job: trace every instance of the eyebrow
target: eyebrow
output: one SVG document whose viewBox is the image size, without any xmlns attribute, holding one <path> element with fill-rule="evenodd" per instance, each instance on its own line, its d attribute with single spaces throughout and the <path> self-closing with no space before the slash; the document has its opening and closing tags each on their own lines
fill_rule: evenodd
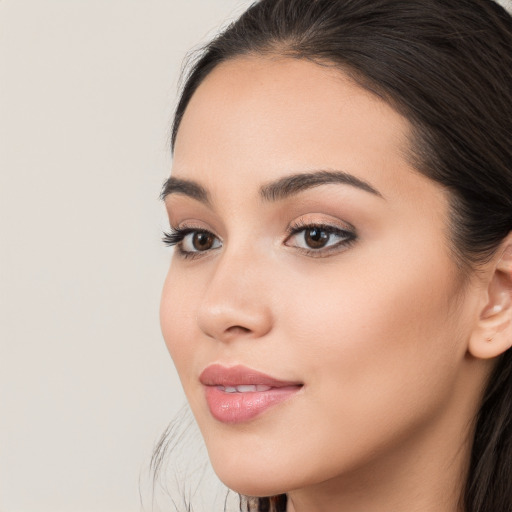
<svg viewBox="0 0 512 512">
<path fill-rule="evenodd" d="M 297 174 L 284 177 L 261 187 L 260 192 L 261 197 L 268 201 L 274 201 L 281 200 L 308 189 L 327 184 L 342 184 L 352 186 L 383 198 L 382 194 L 376 189 L 368 183 L 348 173 L 341 171 L 323 170 Z"/>
<path fill-rule="evenodd" d="M 168 195 L 175 194 L 181 194 L 192 198 L 204 203 L 209 204 L 209 195 L 207 191 L 204 187 L 193 181 L 174 177 L 171 177 L 164 182 L 160 196 L 160 200 L 165 200 Z"/>
<path fill-rule="evenodd" d="M 260 187 L 260 196 L 267 201 L 275 201 L 282 200 L 308 189 L 327 184 L 342 184 L 352 186 L 377 196 L 383 198 L 382 194 L 369 183 L 343 171 L 321 170 L 312 172 L 296 174 L 284 177 Z M 172 194 L 180 194 L 190 197 L 206 204 L 210 204 L 209 195 L 206 189 L 195 181 L 171 177 L 164 182 L 160 197 L 163 201 L 168 196 Z"/>
</svg>

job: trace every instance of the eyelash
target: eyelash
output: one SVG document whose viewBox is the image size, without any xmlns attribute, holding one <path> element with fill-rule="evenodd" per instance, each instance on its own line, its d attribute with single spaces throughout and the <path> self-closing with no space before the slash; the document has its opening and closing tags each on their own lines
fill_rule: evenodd
<svg viewBox="0 0 512 512">
<path fill-rule="evenodd" d="M 330 236 L 338 236 L 341 240 L 334 244 L 333 245 L 318 249 L 312 249 L 300 248 L 293 246 L 307 256 L 316 257 L 326 257 L 333 253 L 340 252 L 350 246 L 358 239 L 354 228 L 345 229 L 325 223 L 310 223 L 302 221 L 299 221 L 288 227 L 287 232 L 286 242 L 296 235 L 316 228 L 326 233 Z"/>
<path fill-rule="evenodd" d="M 308 230 L 318 229 L 326 233 L 330 236 L 339 236 L 341 240 L 333 245 L 317 249 L 309 249 L 293 246 L 305 255 L 313 257 L 324 257 L 347 248 L 357 240 L 357 236 L 354 229 L 342 229 L 338 227 L 327 224 L 317 223 L 306 223 L 300 221 L 288 227 L 285 242 L 289 241 L 292 237 Z M 203 234 L 211 236 L 218 240 L 220 239 L 210 231 L 203 229 L 189 227 L 191 228 L 173 228 L 168 232 L 164 232 L 162 240 L 165 245 L 169 247 L 176 247 L 180 256 L 186 259 L 192 259 L 204 256 L 216 248 L 210 249 L 203 251 L 187 251 L 183 249 L 183 241 L 190 233 Z"/>
<path fill-rule="evenodd" d="M 218 239 L 214 234 L 207 230 L 198 228 L 171 228 L 171 230 L 163 233 L 162 242 L 168 247 L 173 247 L 175 246 L 180 256 L 186 259 L 194 259 L 203 256 L 207 251 L 200 252 L 184 251 L 182 245 L 186 236 L 192 233 L 201 233 L 212 236 Z"/>
</svg>

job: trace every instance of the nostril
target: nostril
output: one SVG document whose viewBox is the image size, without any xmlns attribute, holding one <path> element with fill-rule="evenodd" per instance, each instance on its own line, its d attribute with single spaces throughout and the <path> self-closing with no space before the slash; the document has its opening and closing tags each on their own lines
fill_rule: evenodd
<svg viewBox="0 0 512 512">
<path fill-rule="evenodd" d="M 242 334 L 251 332 L 252 331 L 248 328 L 238 325 L 234 325 L 225 330 L 227 331 L 226 332 L 233 334 Z"/>
</svg>

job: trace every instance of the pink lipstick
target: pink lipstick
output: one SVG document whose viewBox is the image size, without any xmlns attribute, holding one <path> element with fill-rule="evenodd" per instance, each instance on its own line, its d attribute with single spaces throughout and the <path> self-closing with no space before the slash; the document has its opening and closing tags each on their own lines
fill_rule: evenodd
<svg viewBox="0 0 512 512">
<path fill-rule="evenodd" d="M 214 364 L 207 367 L 200 375 L 200 381 L 205 387 L 206 400 L 210 411 L 214 418 L 224 423 L 241 423 L 251 420 L 271 407 L 280 403 L 291 397 L 302 388 L 302 383 L 279 380 L 252 369 L 240 365 L 232 367 L 225 367 L 218 364 Z"/>
</svg>

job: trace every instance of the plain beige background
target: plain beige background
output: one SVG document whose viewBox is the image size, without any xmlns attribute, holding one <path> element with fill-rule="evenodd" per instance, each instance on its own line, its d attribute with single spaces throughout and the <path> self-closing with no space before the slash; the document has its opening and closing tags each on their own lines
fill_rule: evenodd
<svg viewBox="0 0 512 512">
<path fill-rule="evenodd" d="M 140 510 L 138 482 L 157 439 L 183 402 L 182 391 L 160 335 L 158 319 L 159 296 L 170 254 L 160 243 L 164 209 L 156 198 L 170 168 L 168 133 L 181 63 L 186 51 L 215 33 L 215 28 L 249 4 L 251 0 L 0 0 L 0 512 L 130 512 Z"/>
<path fill-rule="evenodd" d="M 158 315 L 159 296 L 170 254 L 160 242 L 164 216 L 157 194 L 170 169 L 168 134 L 181 64 L 187 50 L 213 35 L 219 24 L 249 3 L 238 0 L 0 0 L 0 512 L 130 512 L 140 510 L 138 483 L 156 441 L 185 399 L 160 333 Z"/>
</svg>

